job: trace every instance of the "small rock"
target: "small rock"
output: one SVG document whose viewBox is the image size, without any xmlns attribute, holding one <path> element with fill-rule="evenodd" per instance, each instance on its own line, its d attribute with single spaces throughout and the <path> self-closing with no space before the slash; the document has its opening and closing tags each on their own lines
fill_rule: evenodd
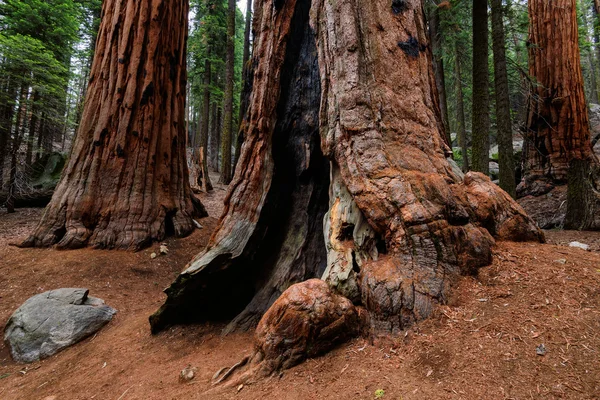
<svg viewBox="0 0 600 400">
<path fill-rule="evenodd" d="M 585 251 L 589 251 L 590 249 L 589 245 L 575 241 L 569 244 L 569 247 L 579 248 L 585 250 Z"/>
<path fill-rule="evenodd" d="M 191 367 L 191 365 L 189 365 L 180 372 L 179 381 L 182 383 L 188 382 L 194 379 L 197 368 L 195 367 Z"/>
<path fill-rule="evenodd" d="M 153 253 L 151 253 L 150 257 L 152 258 L 150 259 L 154 259 L 158 256 L 157 255 L 154 251 Z"/>
<path fill-rule="evenodd" d="M 243 389 L 244 385 L 242 384 L 241 384 L 237 387 L 237 391 L 239 392 Z"/>
<path fill-rule="evenodd" d="M 111 320 L 116 310 L 104 304 L 103 300 L 88 296 L 88 289 L 80 289 L 64 288 L 42 293 L 29 298 L 24 304 L 15 311 L 6 324 L 4 340 L 9 346 L 13 357 L 15 361 L 29 363 L 48 357 L 96 332 Z"/>
<path fill-rule="evenodd" d="M 536 354 L 542 356 L 544 356 L 546 354 L 547 350 L 544 344 L 540 344 L 540 345 L 536 347 Z"/>
<path fill-rule="evenodd" d="M 566 264 L 567 260 L 565 259 L 556 259 L 558 260 L 554 260 L 554 262 L 561 264 Z"/>
<path fill-rule="evenodd" d="M 160 247 L 159 250 L 160 254 L 163 255 L 167 255 L 169 251 L 167 245 L 163 243 Z"/>
<path fill-rule="evenodd" d="M 203 227 L 198 221 L 194 220 L 193 219 L 193 224 L 195 225 L 197 229 L 203 229 Z"/>
</svg>

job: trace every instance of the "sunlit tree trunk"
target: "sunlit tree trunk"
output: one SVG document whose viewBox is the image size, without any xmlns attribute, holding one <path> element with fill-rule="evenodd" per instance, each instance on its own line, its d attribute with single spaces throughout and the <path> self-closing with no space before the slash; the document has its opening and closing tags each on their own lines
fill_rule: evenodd
<svg viewBox="0 0 600 400">
<path fill-rule="evenodd" d="M 27 246 L 49 246 L 56 244 L 58 248 L 76 248 L 88 245 L 98 248 L 139 249 L 149 245 L 153 240 L 161 240 L 168 234 L 183 236 L 194 230 L 193 217 L 206 214 L 203 207 L 193 196 L 189 185 L 185 151 L 186 135 L 185 128 L 186 46 L 188 5 L 186 0 L 175 0 L 168 3 L 145 0 L 134 2 L 108 0 L 103 3 L 102 19 L 82 117 L 70 158 L 52 199 L 35 231 L 22 245 Z"/>
</svg>

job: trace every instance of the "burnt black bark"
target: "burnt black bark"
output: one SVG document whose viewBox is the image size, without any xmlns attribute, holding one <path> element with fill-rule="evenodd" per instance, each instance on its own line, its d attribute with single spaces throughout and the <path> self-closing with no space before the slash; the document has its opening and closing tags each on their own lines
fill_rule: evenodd
<svg viewBox="0 0 600 400">
<path fill-rule="evenodd" d="M 208 319 L 227 320 L 234 318 L 224 331 L 245 330 L 257 324 L 262 315 L 290 284 L 320 276 L 326 268 L 326 252 L 323 233 L 323 218 L 328 209 L 329 177 L 329 162 L 322 153 L 318 127 L 321 90 L 315 38 L 309 24 L 310 1 L 298 1 L 292 23 L 281 81 L 281 93 L 277 109 L 278 120 L 273 133 L 273 154 L 274 172 L 267 199 L 253 233 L 240 256 L 221 252 L 219 248 L 209 249 L 194 262 L 201 261 L 198 269 L 193 265 L 166 290 L 169 299 L 149 320 L 155 334 L 173 323 L 190 323 Z"/>
</svg>

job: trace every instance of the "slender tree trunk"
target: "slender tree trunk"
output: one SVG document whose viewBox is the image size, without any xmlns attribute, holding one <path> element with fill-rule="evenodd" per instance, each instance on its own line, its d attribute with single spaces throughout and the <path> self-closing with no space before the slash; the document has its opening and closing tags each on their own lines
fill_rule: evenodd
<svg viewBox="0 0 600 400">
<path fill-rule="evenodd" d="M 6 203 L 7 213 L 15 213 L 16 178 L 18 165 L 18 155 L 21 146 L 26 124 L 25 121 L 27 114 L 27 100 L 29 87 L 23 85 L 21 88 L 18 102 L 18 106 L 14 131 L 11 149 L 11 155 L 10 170 L 8 188 L 8 194 Z"/>
<path fill-rule="evenodd" d="M 92 36 L 90 40 L 90 51 L 82 76 L 82 80 L 80 93 L 78 95 L 78 101 L 75 119 L 75 132 L 79 131 L 79 126 L 84 108 L 83 102 L 86 97 L 93 60 L 94 60 L 101 20 L 102 12 L 102 7 L 95 7 L 92 14 L 94 19 L 93 18 Z"/>
<path fill-rule="evenodd" d="M 431 314 L 434 305 L 446 301 L 452 283 L 460 273 L 468 274 L 491 262 L 493 236 L 509 240 L 541 240 L 544 236 L 511 197 L 480 173 L 460 174 L 446 158 L 446 146 L 435 98 L 435 85 L 421 0 L 405 0 L 400 8 L 386 0 L 266 0 L 257 16 L 260 22 L 253 57 L 258 61 L 241 156 L 226 199 L 224 212 L 206 250 L 197 256 L 167 291 L 167 302 L 149 319 L 154 333 L 171 324 L 214 318 L 233 318 L 226 331 L 251 328 L 289 285 L 319 276 L 336 291 L 366 308 L 374 330 L 394 333 Z M 317 301 L 307 293 L 306 304 Z M 302 361 L 301 355 L 290 363 Z"/>
<path fill-rule="evenodd" d="M 195 160 L 199 165 L 199 182 L 203 191 L 207 192 L 213 190 L 208 171 L 208 144 L 210 115 L 210 110 L 211 92 L 210 94 L 211 75 L 210 48 L 209 48 L 205 62 L 204 89 L 202 108 L 200 136 L 199 139 L 199 148 L 195 149 L 197 156 Z"/>
<path fill-rule="evenodd" d="M 31 167 L 32 163 L 32 159 L 33 145 L 35 137 L 38 120 L 38 112 L 39 107 L 38 104 L 40 100 L 40 96 L 39 91 L 35 90 L 32 99 L 33 103 L 32 106 L 32 110 L 29 125 L 29 131 L 28 135 L 26 153 L 25 164 Z"/>
<path fill-rule="evenodd" d="M 0 108 L 1 112 L 0 135 L 0 189 L 2 189 L 4 185 L 4 176 L 6 156 L 9 149 L 9 140 L 12 129 L 13 119 L 15 108 L 15 98 L 17 98 L 18 90 L 13 82 L 9 82 L 7 86 L 6 97 L 7 101 Z"/>
<path fill-rule="evenodd" d="M 503 15 L 502 4 L 502 0 L 491 0 L 493 49 L 495 82 L 497 139 L 499 152 L 499 186 L 514 198 L 516 197 L 515 166 L 513 150 L 512 125 L 510 107 L 509 91 L 507 67 Z"/>
<path fill-rule="evenodd" d="M 220 141 L 220 134 L 221 132 L 219 128 L 220 124 L 218 118 L 218 106 L 217 102 L 213 102 L 212 107 L 211 113 L 211 117 L 210 144 L 209 160 L 210 162 L 209 167 L 214 171 L 219 171 L 219 167 Z"/>
<path fill-rule="evenodd" d="M 457 134 L 459 146 L 460 145 L 463 162 L 462 169 L 466 174 L 470 169 L 468 151 L 465 120 L 464 105 L 462 83 L 462 77 L 460 59 L 460 54 L 457 41 L 455 44 L 455 63 L 454 67 L 455 77 L 456 105 Z"/>
<path fill-rule="evenodd" d="M 592 23 L 593 29 L 593 36 L 596 53 L 596 60 L 600 62 L 600 0 L 594 0 L 594 4 L 592 8 L 593 19 Z M 597 78 L 596 83 L 597 85 Z"/>
<path fill-rule="evenodd" d="M 225 76 L 224 109 L 224 127 L 221 140 L 222 146 L 222 166 L 221 170 L 220 183 L 227 185 L 231 182 L 232 176 L 232 151 L 233 119 L 233 94 L 235 35 L 235 24 L 236 0 L 228 0 L 227 29 L 226 69 Z"/>
<path fill-rule="evenodd" d="M 595 104 L 598 104 L 598 91 L 596 73 L 596 68 L 594 60 L 593 53 L 591 48 L 587 48 L 585 51 L 588 65 L 589 69 L 589 101 Z M 587 11 L 584 2 L 580 0 L 579 5 L 582 9 L 581 12 L 582 20 L 585 31 L 585 39 L 591 42 L 591 39 L 588 34 L 589 30 L 588 24 Z"/>
<path fill-rule="evenodd" d="M 48 118 L 46 113 L 42 113 L 41 120 L 36 149 L 37 149 L 36 154 L 36 162 L 42 157 L 43 151 L 43 146 L 44 138 L 47 134 L 48 136 L 47 127 L 47 122 Z"/>
<path fill-rule="evenodd" d="M 489 87 L 488 34 L 488 0 L 473 0 L 473 94 L 472 103 L 473 107 L 472 114 L 472 170 L 489 175 L 489 134 L 490 126 Z"/>
<path fill-rule="evenodd" d="M 140 249 L 170 234 L 183 237 L 194 230 L 193 217 L 206 214 L 200 202 L 193 196 L 189 185 L 185 149 L 185 124 L 186 46 L 188 11 L 187 1 L 175 0 L 168 3 L 147 1 L 127 2 L 108 0 L 103 3 L 102 19 L 88 90 L 81 122 L 68 163 L 51 201 L 34 233 L 24 242 L 23 246 L 50 246 L 56 243 L 58 248 L 76 248 L 88 245 L 98 248 Z"/>
<path fill-rule="evenodd" d="M 433 65 L 435 76 L 442 121 L 447 142 L 451 148 L 452 142 L 450 135 L 450 131 L 448 115 L 447 99 L 445 83 L 445 79 L 444 64 L 442 56 L 442 34 L 440 30 L 440 18 L 439 9 L 436 5 L 435 9 L 430 10 L 429 17 L 429 34 L 433 56 Z"/>
<path fill-rule="evenodd" d="M 252 0 L 247 0 L 246 10 L 245 25 L 244 45 L 242 62 L 243 67 L 242 78 L 242 89 L 240 95 L 240 108 L 239 117 L 240 125 L 238 129 L 237 137 L 235 143 L 235 151 L 233 169 L 237 166 L 244 138 L 243 136 L 245 119 L 250 99 L 250 95 L 252 86 L 252 77 L 254 69 L 250 63 L 250 38 L 252 26 Z"/>
</svg>

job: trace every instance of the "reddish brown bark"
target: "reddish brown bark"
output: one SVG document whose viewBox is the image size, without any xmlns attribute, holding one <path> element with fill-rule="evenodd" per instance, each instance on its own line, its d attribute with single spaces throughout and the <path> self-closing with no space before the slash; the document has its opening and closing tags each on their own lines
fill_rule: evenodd
<svg viewBox="0 0 600 400">
<path fill-rule="evenodd" d="M 434 81 L 421 0 L 409 0 L 396 7 L 387 0 L 364 1 L 354 0 L 290 0 L 283 2 L 270 0 L 257 12 L 260 28 L 255 47 L 256 68 L 247 128 L 240 160 L 225 203 L 224 213 L 206 251 L 198 255 L 167 291 L 168 301 L 149 319 L 154 333 L 173 323 L 196 321 L 208 318 L 235 317 L 225 332 L 253 327 L 272 303 L 293 283 L 320 276 L 334 291 L 367 308 L 373 329 L 394 333 L 429 315 L 436 304 L 445 302 L 452 284 L 460 274 L 471 274 L 490 262 L 494 238 L 513 240 L 543 240 L 543 234 L 510 197 L 480 173 L 463 174 L 447 158 L 435 96 Z M 320 133 L 320 148 L 314 146 L 315 134 Z"/>
<path fill-rule="evenodd" d="M 526 124 L 527 130 L 527 139 L 525 143 L 524 181 L 520 184 L 519 194 L 541 194 L 550 190 L 554 185 L 566 182 L 570 160 L 576 159 L 589 159 L 594 158 L 591 146 L 588 116 L 584 92 L 583 78 L 580 63 L 580 55 L 575 0 L 530 0 L 529 5 L 530 26 L 529 37 L 529 74 L 536 79 L 530 98 L 529 111 Z"/>
<path fill-rule="evenodd" d="M 185 117 L 186 63 L 185 50 L 187 30 L 188 5 L 185 0 L 163 1 L 142 1 L 108 0 L 103 3 L 102 19 L 82 119 L 69 161 L 52 199 L 39 225 L 23 246 L 48 246 L 56 244 L 58 248 L 82 247 L 139 249 L 171 233 L 181 237 L 194 230 L 192 217 L 206 213 L 201 204 L 191 196 L 185 157 Z"/>
</svg>

